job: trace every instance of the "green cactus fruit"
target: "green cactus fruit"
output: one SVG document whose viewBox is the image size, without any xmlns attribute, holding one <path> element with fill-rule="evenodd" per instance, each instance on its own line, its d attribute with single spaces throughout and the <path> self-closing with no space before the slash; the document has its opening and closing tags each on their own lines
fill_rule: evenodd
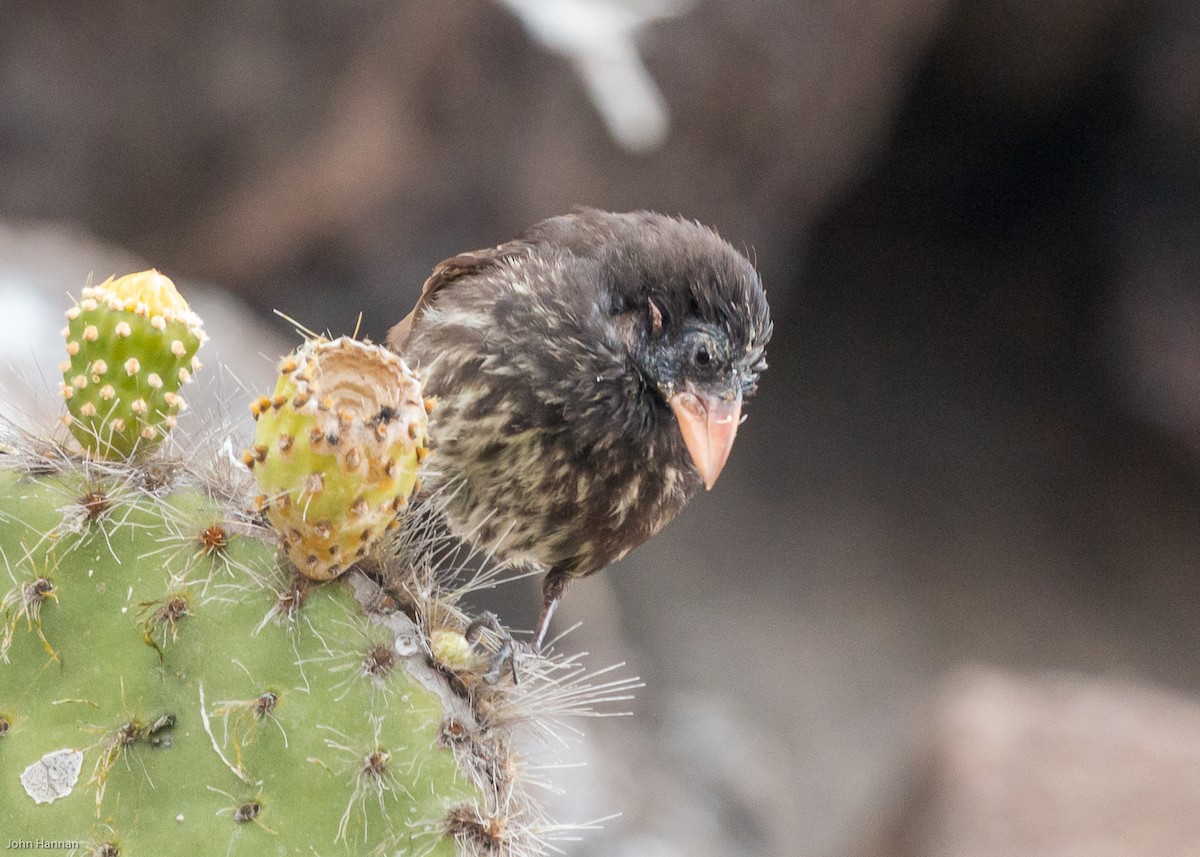
<svg viewBox="0 0 1200 857">
<path fill-rule="evenodd" d="M 397 514 L 418 485 L 418 468 L 426 453 L 427 415 L 419 380 L 399 357 L 384 348 L 344 337 L 336 340 L 312 339 L 279 364 L 280 375 L 273 396 L 263 397 L 251 407 L 257 423 L 253 446 L 243 457 L 263 492 L 261 503 L 298 571 L 316 581 L 334 578 L 375 548 L 389 527 L 397 526 Z"/>
<path fill-rule="evenodd" d="M 85 288 L 78 303 L 67 312 L 68 326 L 62 331 L 67 341 L 68 358 L 61 365 L 63 380 L 61 390 L 69 412 L 64 418 L 75 438 L 91 456 L 101 458 L 125 458 L 150 450 L 162 441 L 186 405 L 179 391 L 201 365 L 195 355 L 205 338 L 200 318 L 191 311 L 169 278 L 153 270 L 108 279 L 98 286 Z"/>
</svg>

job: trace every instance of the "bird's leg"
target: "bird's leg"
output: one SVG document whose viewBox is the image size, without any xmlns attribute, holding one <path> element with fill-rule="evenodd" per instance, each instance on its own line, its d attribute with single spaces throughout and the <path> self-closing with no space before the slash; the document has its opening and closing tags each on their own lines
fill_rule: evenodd
<svg viewBox="0 0 1200 857">
<path fill-rule="evenodd" d="M 490 660 L 488 669 L 482 678 L 487 684 L 497 683 L 507 667 L 511 673 L 514 684 L 519 683 L 516 662 L 515 642 L 509 631 L 502 626 L 496 614 L 488 611 L 471 622 L 464 631 L 464 637 L 470 643 L 474 643 L 479 636 L 481 630 L 486 629 L 497 635 L 499 639 L 499 647 Z"/>
<path fill-rule="evenodd" d="M 475 643 L 485 628 L 499 638 L 499 647 L 491 657 L 483 679 L 487 684 L 496 684 L 507 669 L 512 676 L 514 684 L 519 683 L 516 661 L 518 648 L 525 652 L 531 650 L 534 655 L 539 654 L 549 628 L 550 621 L 570 579 L 569 575 L 560 569 L 550 569 L 543 580 L 542 589 L 543 600 L 537 630 L 532 644 L 518 644 L 500 622 L 496 614 L 489 611 L 472 621 L 464 631 L 464 637 L 470 643 Z"/>
<path fill-rule="evenodd" d="M 546 574 L 542 584 L 542 604 L 538 623 L 532 647 L 535 654 L 540 653 L 542 645 L 548 632 L 551 619 L 566 588 L 569 578 L 567 573 L 557 568 L 553 568 Z"/>
</svg>

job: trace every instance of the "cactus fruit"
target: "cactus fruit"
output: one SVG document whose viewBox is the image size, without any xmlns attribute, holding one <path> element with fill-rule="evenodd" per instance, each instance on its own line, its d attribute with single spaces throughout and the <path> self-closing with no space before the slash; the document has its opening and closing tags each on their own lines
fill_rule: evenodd
<svg viewBox="0 0 1200 857">
<path fill-rule="evenodd" d="M 243 455 L 263 492 L 261 505 L 278 532 L 293 563 L 305 576 L 317 580 L 331 579 L 371 552 L 389 526 L 397 526 L 397 515 L 417 485 L 417 470 L 426 453 L 426 412 L 419 381 L 395 353 L 345 337 L 334 340 L 312 339 L 280 362 L 278 383 L 272 396 L 261 398 L 251 406 L 257 423 L 253 447 Z"/>
<path fill-rule="evenodd" d="M 124 458 L 149 450 L 161 442 L 187 404 L 178 391 L 201 366 L 195 354 L 206 338 L 200 318 L 190 310 L 170 279 L 153 270 L 108 279 L 102 284 L 85 288 L 78 303 L 67 311 L 68 326 L 63 329 L 68 357 L 61 365 L 63 376 L 61 390 L 69 412 L 64 418 L 75 438 L 93 457 Z"/>
<path fill-rule="evenodd" d="M 518 683 L 490 676 L 488 651 L 510 645 L 492 622 L 479 633 L 460 606 L 461 594 L 494 585 L 497 571 L 486 564 L 468 578 L 440 533 L 436 500 L 406 509 L 402 526 L 377 534 L 370 578 L 359 569 L 323 583 L 298 574 L 255 501 L 254 478 L 221 453 L 181 441 L 149 453 L 112 427 L 82 436 L 83 456 L 47 436 L 0 424 L 0 833 L 10 841 L 59 845 L 78 857 L 142 857 L 146 855 L 375 855 L 389 857 L 546 854 L 566 826 L 550 824 L 530 790 L 529 764 L 520 749 L 537 736 L 561 737 L 563 717 L 590 714 L 602 703 L 626 698 L 634 680 L 598 680 L 572 657 L 525 655 Z M 260 408 L 259 419 L 298 436 L 292 463 L 265 454 L 253 467 L 292 476 L 303 466 L 348 480 L 311 501 L 323 519 L 358 527 L 346 509 L 366 495 L 368 507 L 393 521 L 395 500 L 411 491 L 424 440 L 424 407 L 415 378 L 385 359 L 395 386 L 382 385 L 386 397 L 343 423 L 341 410 L 356 407 L 353 377 L 368 370 L 343 368 L 344 356 L 371 349 L 363 344 L 308 343 L 277 390 L 286 403 Z M 300 431 L 333 426 L 357 444 L 372 435 L 371 463 L 353 469 L 319 444 L 299 445 Z M 109 319 L 88 346 L 112 348 L 118 322 Z M 326 410 L 295 405 L 305 391 L 332 399 Z M 79 315 L 110 306 L 96 297 Z M 349 386 L 322 386 L 346 371 Z M 380 477 L 396 461 L 390 484 Z"/>
</svg>

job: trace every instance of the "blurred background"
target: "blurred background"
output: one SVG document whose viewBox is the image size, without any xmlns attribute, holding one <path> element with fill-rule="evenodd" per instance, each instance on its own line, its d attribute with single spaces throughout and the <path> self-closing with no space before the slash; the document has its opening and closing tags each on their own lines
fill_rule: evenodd
<svg viewBox="0 0 1200 857">
<path fill-rule="evenodd" d="M 579 856 L 1198 855 L 1200 839 L 1200 6 L 1190 0 L 283 0 L 142 3 L 6 1 L 0 11 L 0 354 L 10 373 L 54 375 L 59 306 L 87 280 L 152 264 L 188 286 L 213 335 L 212 349 L 245 385 L 265 389 L 274 358 L 296 340 L 276 307 L 313 328 L 381 337 L 411 306 L 431 266 L 459 251 L 491 245 L 576 204 L 682 213 L 710 224 L 757 259 L 777 317 L 770 367 L 722 481 L 660 536 L 608 572 L 573 586 L 558 628 L 583 623 L 564 643 L 646 679 L 628 718 L 587 722 L 586 770 L 558 771 L 564 821 L 623 815 L 562 848 Z M 533 584 L 500 590 L 488 603 L 519 628 L 535 621 Z M 239 400 L 218 384 L 210 399 Z"/>
</svg>

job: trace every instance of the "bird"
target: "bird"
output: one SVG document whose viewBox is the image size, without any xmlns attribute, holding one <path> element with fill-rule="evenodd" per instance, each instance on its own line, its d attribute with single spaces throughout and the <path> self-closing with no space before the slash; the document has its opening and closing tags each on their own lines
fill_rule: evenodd
<svg viewBox="0 0 1200 857">
<path fill-rule="evenodd" d="M 411 313 L 389 331 L 386 343 L 420 373 L 426 393 L 436 401 L 430 431 L 434 465 L 426 491 L 444 484 L 445 519 L 451 532 L 488 551 L 503 564 L 532 565 L 543 572 L 541 609 L 531 648 L 540 652 L 552 617 L 570 581 L 600 571 L 655 535 L 702 489 L 711 489 L 726 464 L 748 399 L 756 392 L 773 326 L 762 280 L 751 261 L 712 229 L 692 220 L 645 211 L 618 213 L 582 208 L 538 222 L 514 239 L 490 248 L 459 254 L 436 265 Z"/>
</svg>

